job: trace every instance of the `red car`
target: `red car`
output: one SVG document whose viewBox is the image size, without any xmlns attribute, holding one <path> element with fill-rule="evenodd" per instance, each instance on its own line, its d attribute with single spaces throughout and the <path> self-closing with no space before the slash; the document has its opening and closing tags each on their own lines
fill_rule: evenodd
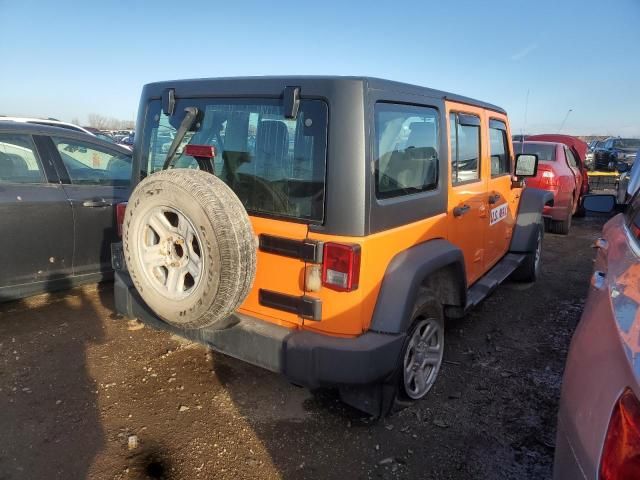
<svg viewBox="0 0 640 480">
<path fill-rule="evenodd" d="M 582 316 L 573 336 L 567 358 L 559 407 L 554 469 L 554 479 L 559 480 L 613 480 L 640 479 L 640 194 L 636 193 L 624 210 L 605 225 L 601 237 L 593 244 L 597 252 L 589 291 Z M 587 195 L 584 200 L 586 210 L 602 213 L 614 211 L 616 201 L 614 195 Z"/>
<path fill-rule="evenodd" d="M 582 206 L 582 197 L 590 192 L 590 187 L 589 183 L 588 170 L 586 163 L 586 157 L 589 150 L 589 145 L 585 142 L 576 137 L 568 135 L 556 134 L 540 134 L 536 135 L 530 135 L 525 140 L 532 141 L 559 142 L 567 146 L 572 152 L 577 160 L 578 166 L 581 172 L 583 181 L 578 209 L 576 215 L 584 215 L 584 210 Z"/>
<path fill-rule="evenodd" d="M 537 154 L 539 160 L 537 176 L 527 179 L 527 186 L 551 191 L 554 195 L 553 204 L 544 206 L 543 214 L 545 225 L 550 232 L 566 235 L 569 231 L 572 217 L 579 209 L 583 190 L 583 177 L 575 153 L 563 143 L 554 142 L 532 141 L 528 137 L 526 142 L 514 142 L 514 149 L 515 153 Z"/>
</svg>

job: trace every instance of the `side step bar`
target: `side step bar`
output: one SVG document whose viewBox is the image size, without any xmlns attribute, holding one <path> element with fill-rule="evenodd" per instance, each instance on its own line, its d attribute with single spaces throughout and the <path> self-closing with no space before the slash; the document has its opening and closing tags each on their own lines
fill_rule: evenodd
<svg viewBox="0 0 640 480">
<path fill-rule="evenodd" d="M 476 306 L 493 292 L 510 275 L 520 266 L 526 257 L 526 254 L 509 253 L 504 257 L 486 274 L 475 283 L 471 287 L 468 291 L 467 298 L 466 310 Z"/>
<path fill-rule="evenodd" d="M 519 267 L 526 258 L 526 254 L 513 253 L 509 253 L 502 258 L 491 270 L 470 287 L 467 293 L 467 301 L 464 310 L 459 307 L 449 307 L 446 311 L 447 316 L 454 318 L 460 318 L 465 315 L 467 311 L 479 304 L 483 300 L 489 296 L 500 284 Z"/>
</svg>

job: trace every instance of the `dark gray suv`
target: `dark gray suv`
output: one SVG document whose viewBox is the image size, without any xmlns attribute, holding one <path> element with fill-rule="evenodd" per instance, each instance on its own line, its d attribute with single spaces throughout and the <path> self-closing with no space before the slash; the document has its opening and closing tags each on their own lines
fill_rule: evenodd
<svg viewBox="0 0 640 480">
<path fill-rule="evenodd" d="M 130 190 L 131 154 L 128 150 L 86 134 L 60 128 L 6 121 L 0 121 L 0 217 L 3 221 L 0 242 L 0 301 L 10 300 L 41 292 L 63 289 L 80 283 L 104 280 L 112 275 L 110 263 L 110 244 L 117 239 L 116 205 L 128 198 Z"/>
</svg>

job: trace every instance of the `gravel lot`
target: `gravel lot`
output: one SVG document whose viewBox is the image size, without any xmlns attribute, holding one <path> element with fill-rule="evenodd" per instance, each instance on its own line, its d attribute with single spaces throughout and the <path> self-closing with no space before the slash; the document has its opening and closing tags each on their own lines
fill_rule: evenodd
<svg viewBox="0 0 640 480">
<path fill-rule="evenodd" d="M 556 413 L 563 366 L 570 338 L 582 310 L 592 266 L 592 244 L 603 223 L 594 219 L 576 220 L 569 237 L 545 236 L 542 280 L 534 285 L 506 284 L 465 319 L 449 321 L 444 369 L 433 391 L 421 402 L 385 420 L 373 421 L 341 403 L 334 391 L 311 392 L 291 385 L 279 376 L 208 351 L 204 347 L 147 327 L 136 330 L 112 312 L 113 300 L 110 288 L 87 287 L 60 294 L 0 305 L 0 479 L 57 479 L 328 478 L 538 479 L 551 477 Z"/>
</svg>

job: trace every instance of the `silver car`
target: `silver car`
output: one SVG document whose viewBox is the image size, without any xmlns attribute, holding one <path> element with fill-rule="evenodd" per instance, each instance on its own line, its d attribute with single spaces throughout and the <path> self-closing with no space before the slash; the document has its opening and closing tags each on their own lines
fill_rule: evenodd
<svg viewBox="0 0 640 480">
<path fill-rule="evenodd" d="M 627 203 L 632 196 L 640 189 L 640 167 L 637 166 L 639 162 L 633 162 L 629 170 L 621 174 L 617 186 L 617 201 L 621 204 Z M 638 154 L 636 154 L 636 158 L 638 158 Z"/>
<path fill-rule="evenodd" d="M 628 479 L 640 479 L 640 225 L 640 195 L 636 194 L 626 208 L 626 212 L 616 215 L 604 227 L 601 237 L 595 243 L 597 254 L 589 292 L 582 317 L 571 342 L 564 375 L 559 409 L 554 470 L 554 478 L 558 480 L 585 479 L 619 480 Z M 614 195 L 587 195 L 584 199 L 584 209 L 605 213 L 616 208 Z"/>
</svg>

